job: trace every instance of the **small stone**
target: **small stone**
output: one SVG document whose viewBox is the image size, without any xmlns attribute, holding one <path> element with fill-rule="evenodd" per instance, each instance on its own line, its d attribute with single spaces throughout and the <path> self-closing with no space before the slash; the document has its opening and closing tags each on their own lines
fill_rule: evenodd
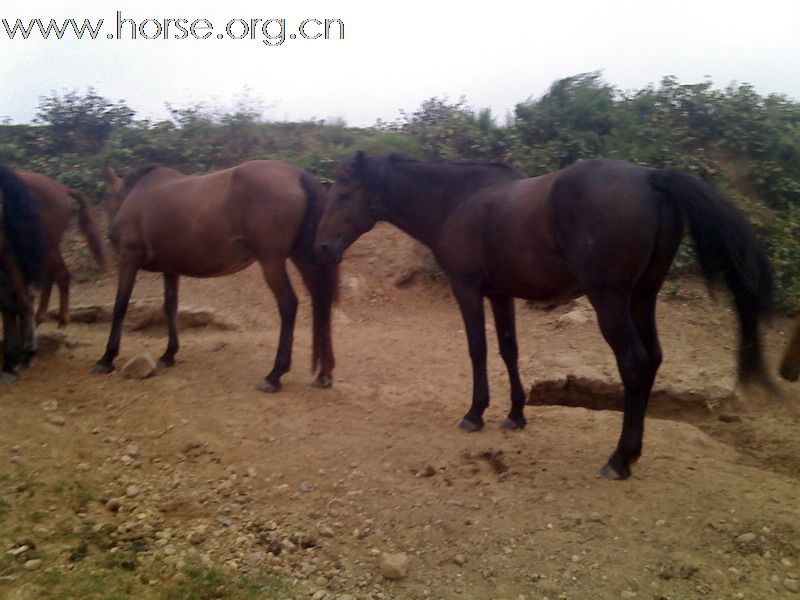
<svg viewBox="0 0 800 600">
<path fill-rule="evenodd" d="M 129 485 L 126 489 L 126 496 L 130 498 L 136 497 L 140 492 L 140 488 L 138 486 L 134 485 Z"/>
<path fill-rule="evenodd" d="M 187 536 L 187 541 L 194 545 L 198 545 L 204 543 L 208 538 L 208 530 L 207 526 L 203 525 L 199 525 L 193 529 Z"/>
<path fill-rule="evenodd" d="M 753 542 L 757 539 L 757 534 L 750 532 L 743 534 L 736 537 L 736 542 L 740 544 L 749 544 Z"/>
<path fill-rule="evenodd" d="M 319 589 L 321 590 L 318 590 L 311 596 L 311 600 L 323 600 L 327 594 L 327 591 L 323 589 Z"/>
<path fill-rule="evenodd" d="M 42 561 L 41 559 L 30 559 L 24 563 L 24 568 L 30 571 L 38 569 L 41 565 Z"/>
<path fill-rule="evenodd" d="M 131 457 L 135 458 L 139 456 L 140 452 L 138 445 L 135 443 L 131 443 L 126 446 L 125 453 Z"/>
<path fill-rule="evenodd" d="M 394 580 L 401 579 L 407 575 L 409 561 L 408 556 L 404 553 L 398 553 L 394 554 L 388 553 L 382 553 L 380 560 L 380 568 L 382 576 L 387 579 Z"/>
<path fill-rule="evenodd" d="M 329 526 L 321 523 L 318 527 L 318 531 L 320 536 L 328 538 L 331 538 L 335 536 L 334 530 Z"/>
<path fill-rule="evenodd" d="M 55 414 L 48 414 L 46 417 L 46 421 L 51 424 L 61 427 L 65 425 L 66 421 L 65 417 Z"/>
<path fill-rule="evenodd" d="M 90 470 L 89 464 L 85 463 L 79 463 L 77 464 L 76 469 L 80 472 L 85 472 Z"/>
<path fill-rule="evenodd" d="M 153 376 L 156 372 L 156 363 L 151 354 L 147 352 L 139 354 L 131 359 L 121 368 L 120 373 L 123 377 L 130 379 L 144 379 Z"/>
<path fill-rule="evenodd" d="M 603 518 L 601 514 L 597 512 L 591 512 L 589 515 L 589 520 L 592 522 L 598 523 L 602 523 L 603 522 Z"/>
<path fill-rule="evenodd" d="M 453 562 L 457 565 L 462 566 L 466 564 L 466 559 L 463 554 L 458 554 L 454 556 Z"/>
<path fill-rule="evenodd" d="M 110 498 L 106 503 L 106 508 L 110 511 L 114 513 L 118 512 L 122 505 L 122 500 L 119 498 Z"/>
<path fill-rule="evenodd" d="M 788 578 L 783 579 L 783 587 L 793 593 L 800 593 L 800 581 L 794 579 Z"/>
</svg>

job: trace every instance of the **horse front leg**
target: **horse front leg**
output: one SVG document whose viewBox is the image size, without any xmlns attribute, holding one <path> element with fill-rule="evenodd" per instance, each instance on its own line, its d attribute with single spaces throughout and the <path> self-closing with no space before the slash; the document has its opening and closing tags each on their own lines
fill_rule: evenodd
<svg viewBox="0 0 800 600">
<path fill-rule="evenodd" d="M 114 360 L 119 352 L 123 323 L 127 310 L 138 270 L 138 264 L 120 260 L 117 292 L 113 310 L 111 330 L 105 353 L 97 362 L 92 369 L 92 373 L 98 374 L 109 373 L 114 370 Z"/>
<path fill-rule="evenodd" d="M 454 281 L 452 287 L 464 321 L 473 373 L 473 390 L 471 407 L 459 424 L 460 429 L 470 432 L 477 431 L 483 428 L 484 424 L 483 415 L 489 404 L 489 391 L 487 369 L 487 351 L 483 305 L 483 297 L 478 285 Z"/>
<path fill-rule="evenodd" d="M 30 365 L 31 361 L 37 350 L 36 333 L 36 323 L 33 311 L 32 301 L 30 305 L 24 305 L 20 320 L 20 333 L 22 342 L 21 347 L 21 351 L 20 368 L 27 369 Z"/>
<path fill-rule="evenodd" d="M 159 358 L 158 367 L 170 367 L 175 365 L 175 355 L 179 349 L 179 344 L 177 328 L 177 319 L 179 280 L 179 275 L 165 273 L 163 276 L 164 282 L 164 309 L 168 326 L 168 343 L 165 353 Z"/>
<path fill-rule="evenodd" d="M 3 328 L 3 367 L 0 373 L 0 383 L 6 384 L 15 382 L 18 377 L 16 368 L 19 363 L 20 357 L 20 319 L 17 312 L 4 307 L 2 312 Z"/>
<path fill-rule="evenodd" d="M 524 409 L 526 397 L 521 381 L 518 368 L 518 349 L 515 326 L 515 320 L 514 299 L 509 296 L 491 296 L 490 300 L 494 317 L 500 353 L 506 365 L 509 377 L 511 402 L 511 409 L 502 427 L 506 429 L 523 429 L 527 423 L 524 415 Z"/>
<path fill-rule="evenodd" d="M 281 322 L 278 347 L 273 368 L 257 386 L 259 390 L 269 393 L 278 391 L 281 387 L 280 377 L 290 370 L 294 329 L 298 304 L 298 300 L 289 279 L 284 260 L 261 263 L 264 278 L 275 296 L 278 306 Z"/>
</svg>

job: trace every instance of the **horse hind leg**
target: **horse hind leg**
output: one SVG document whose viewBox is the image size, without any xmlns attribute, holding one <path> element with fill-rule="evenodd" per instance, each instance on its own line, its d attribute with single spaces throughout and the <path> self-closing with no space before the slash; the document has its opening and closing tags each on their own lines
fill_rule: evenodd
<svg viewBox="0 0 800 600">
<path fill-rule="evenodd" d="M 615 292 L 595 292 L 587 294 L 596 311 L 602 335 L 614 352 L 624 389 L 624 408 L 622 429 L 616 449 L 600 472 L 605 477 L 612 479 L 626 479 L 631 475 L 630 465 L 638 459 L 641 453 L 644 429 L 644 419 L 655 372 L 652 360 L 636 328 L 630 309 L 630 299 L 628 294 Z"/>
<path fill-rule="evenodd" d="M 290 370 L 294 329 L 298 304 L 298 299 L 293 289 L 286 270 L 285 259 L 261 262 L 262 272 L 266 282 L 276 298 L 281 322 L 278 347 L 273 368 L 258 385 L 258 389 L 267 393 L 276 392 L 281 388 L 280 377 Z"/>
<path fill-rule="evenodd" d="M 99 359 L 92 369 L 92 373 L 98 374 L 109 373 L 114 370 L 114 360 L 119 352 L 124 318 L 126 314 L 138 269 L 138 265 L 129 260 L 120 260 L 117 290 L 113 313 L 111 330 L 104 355 Z"/>
<path fill-rule="evenodd" d="M 170 367 L 175 365 L 175 355 L 179 349 L 179 344 L 177 328 L 177 317 L 178 301 L 179 279 L 178 275 L 165 273 L 163 277 L 164 279 L 164 309 L 168 325 L 168 344 L 165 352 L 160 358 L 158 362 L 158 367 Z"/>
<path fill-rule="evenodd" d="M 36 314 L 36 323 L 39 324 L 43 323 L 47 318 L 47 313 L 54 281 L 51 272 L 47 269 L 42 284 L 39 299 L 39 305 Z"/>
<path fill-rule="evenodd" d="M 57 264 L 53 272 L 53 277 L 58 288 L 59 292 L 59 310 L 58 325 L 61 329 L 69 323 L 69 297 L 71 276 L 61 256 L 59 255 Z"/>
</svg>

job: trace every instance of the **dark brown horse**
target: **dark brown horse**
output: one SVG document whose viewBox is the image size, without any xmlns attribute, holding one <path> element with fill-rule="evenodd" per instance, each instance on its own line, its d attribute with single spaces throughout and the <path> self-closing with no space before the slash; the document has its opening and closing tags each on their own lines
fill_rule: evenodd
<svg viewBox="0 0 800 600">
<path fill-rule="evenodd" d="M 42 226 L 45 248 L 45 253 L 41 285 L 41 293 L 36 318 L 37 323 L 43 322 L 46 318 L 53 283 L 57 283 L 59 290 L 59 326 L 65 326 L 69 320 L 69 293 L 70 275 L 60 251 L 60 242 L 75 211 L 71 198 L 77 201 L 78 222 L 91 251 L 101 270 L 105 270 L 105 260 L 99 230 L 91 214 L 87 197 L 79 190 L 68 188 L 44 175 L 30 172 L 19 172 L 19 177 L 25 184 Z"/>
<path fill-rule="evenodd" d="M 781 376 L 788 381 L 797 381 L 800 376 L 800 318 L 799 316 L 794 333 L 787 347 L 782 360 L 780 370 Z"/>
<path fill-rule="evenodd" d="M 511 384 L 511 408 L 504 426 L 519 429 L 527 424 L 523 412 L 526 396 L 519 377 L 513 298 L 560 301 L 587 294 L 596 312 L 602 334 L 615 353 L 624 388 L 624 419 L 618 446 L 601 472 L 609 478 L 627 478 L 642 448 L 644 418 L 653 381 L 662 358 L 655 322 L 656 297 L 683 236 L 684 219 L 688 222 L 704 274 L 710 280 L 721 275 L 734 295 L 741 327 L 739 374 L 742 379 L 765 376 L 758 336 L 759 315 L 769 308 L 772 288 L 770 267 L 745 218 L 733 205 L 695 177 L 682 171 L 646 169 L 625 162 L 599 159 L 582 161 L 555 173 L 525 180 L 505 165 L 430 163 L 397 156 L 371 157 L 360 153 L 339 167 L 317 235 L 317 252 L 335 262 L 354 240 L 380 220 L 388 221 L 430 247 L 449 278 L 465 323 L 473 372 L 472 405 L 459 426 L 470 432 L 484 427 L 483 414 L 489 403 L 483 299 L 488 296 L 494 315 L 501 354 L 506 364 Z"/>
<path fill-rule="evenodd" d="M 10 383 L 17 380 L 17 367 L 27 367 L 36 350 L 35 327 L 32 298 L 30 287 L 38 281 L 42 270 L 44 254 L 44 238 L 38 215 L 24 182 L 7 167 L 0 166 L 0 208 L 2 223 L 0 230 L 0 309 L 3 319 L 3 366 L 0 375 L 0 383 Z"/>
<path fill-rule="evenodd" d="M 118 253 L 119 277 L 111 331 L 106 351 L 94 368 L 94 373 L 110 372 L 119 350 L 122 325 L 138 269 L 164 273 L 164 309 L 168 319 L 169 342 L 159 362 L 163 366 L 173 366 L 179 346 L 176 325 L 179 276 L 214 277 L 236 273 L 256 261 L 260 264 L 264 278 L 276 297 L 281 323 L 277 353 L 274 366 L 259 385 L 261 391 L 272 392 L 281 388 L 280 377 L 290 369 L 294 327 L 298 301 L 286 270 L 286 258 L 292 258 L 310 292 L 313 305 L 313 368 L 320 367 L 314 385 L 325 388 L 331 385 L 334 362 L 331 335 L 331 309 L 338 286 L 338 267 L 321 264 L 314 259 L 313 237 L 323 209 L 324 191 L 320 183 L 299 168 L 275 161 L 252 161 L 233 168 L 198 176 L 187 176 L 171 168 L 150 165 L 131 172 L 123 179 L 108 169 L 109 193 L 105 202 L 114 216 L 111 227 L 111 240 Z"/>
</svg>

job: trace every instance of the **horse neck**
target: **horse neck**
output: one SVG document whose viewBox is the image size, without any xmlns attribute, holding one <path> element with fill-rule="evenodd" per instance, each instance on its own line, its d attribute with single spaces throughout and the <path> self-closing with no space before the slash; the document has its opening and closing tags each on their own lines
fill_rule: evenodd
<svg viewBox="0 0 800 600">
<path fill-rule="evenodd" d="M 446 219 L 457 203 L 457 198 L 452 195 L 445 184 L 419 180 L 404 174 L 399 174 L 392 183 L 382 208 L 382 219 L 388 221 L 419 241 L 431 247 L 435 244 Z"/>
</svg>

